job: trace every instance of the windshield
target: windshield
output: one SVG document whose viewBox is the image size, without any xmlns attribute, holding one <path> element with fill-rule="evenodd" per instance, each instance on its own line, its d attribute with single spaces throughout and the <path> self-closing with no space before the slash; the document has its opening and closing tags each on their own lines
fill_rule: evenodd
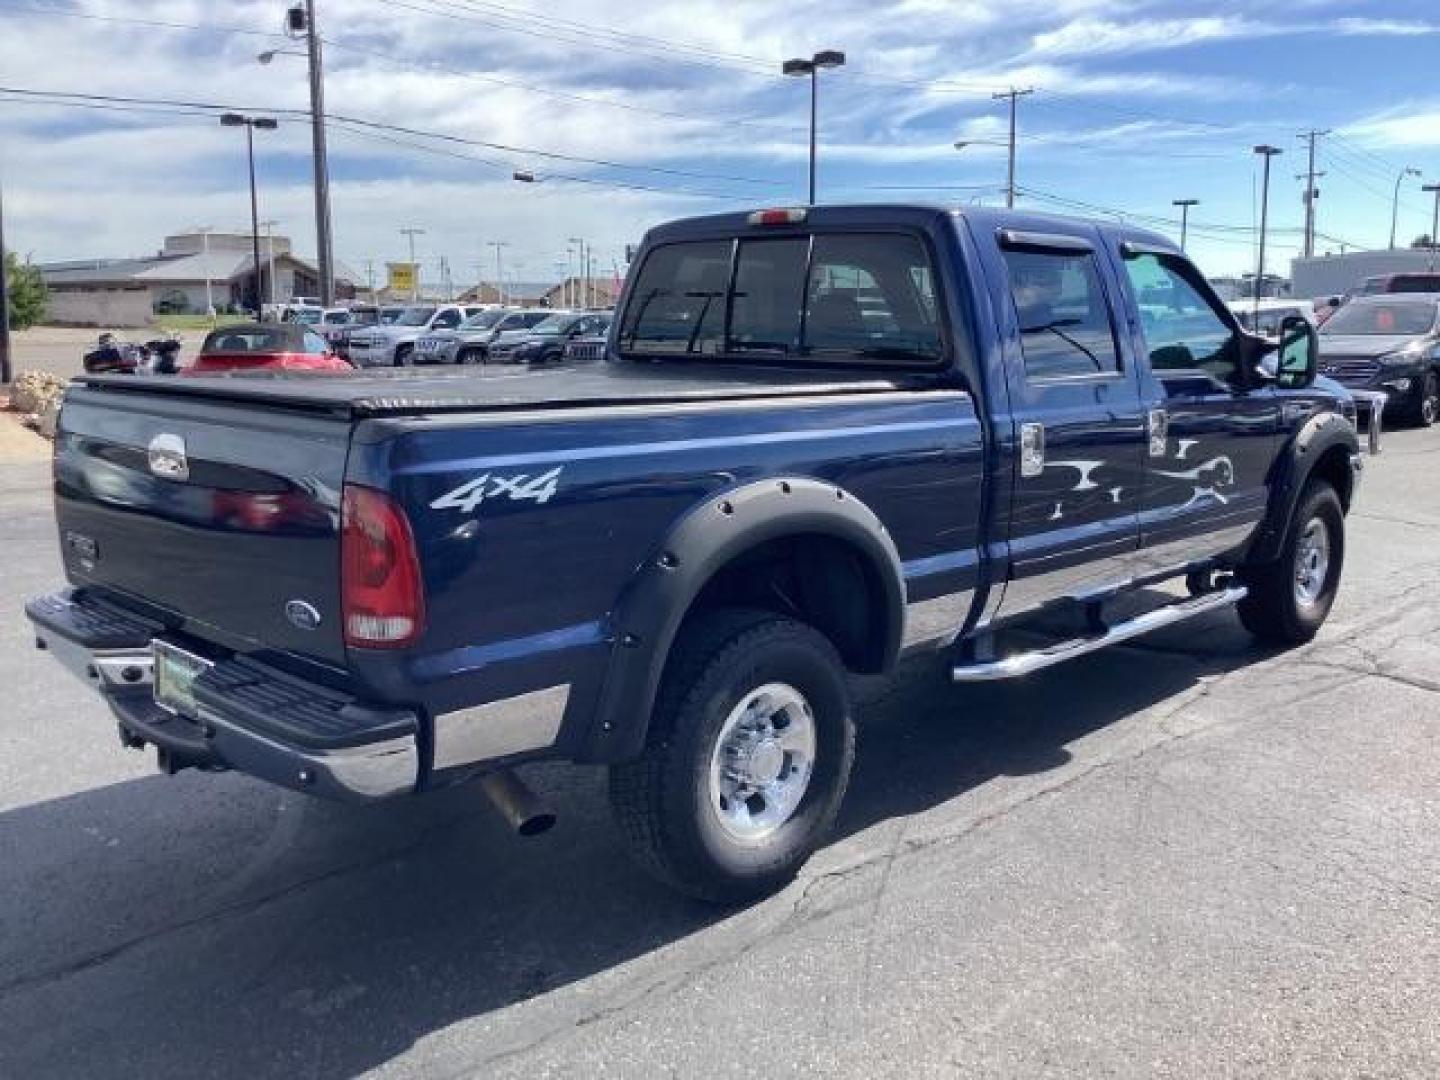
<svg viewBox="0 0 1440 1080">
<path fill-rule="evenodd" d="M 1436 305 L 1432 302 L 1419 302 L 1411 300 L 1398 300 L 1382 303 L 1352 303 L 1340 308 L 1321 328 L 1321 335 L 1412 336 L 1424 334 L 1430 331 L 1435 322 Z"/>
<path fill-rule="evenodd" d="M 305 325 L 313 325 L 319 323 L 323 314 L 319 309 L 291 309 L 288 321 Z"/>
<path fill-rule="evenodd" d="M 483 311 L 469 317 L 461 324 L 460 329 L 465 330 L 482 330 L 492 328 L 505 317 L 506 312 L 495 310 Z"/>
<path fill-rule="evenodd" d="M 434 315 L 436 310 L 434 307 L 408 308 L 394 321 L 395 325 L 411 327 L 426 325 Z"/>
<path fill-rule="evenodd" d="M 538 335 L 557 335 L 566 331 L 575 322 L 575 316 L 552 315 L 535 324 L 530 331 Z"/>
</svg>

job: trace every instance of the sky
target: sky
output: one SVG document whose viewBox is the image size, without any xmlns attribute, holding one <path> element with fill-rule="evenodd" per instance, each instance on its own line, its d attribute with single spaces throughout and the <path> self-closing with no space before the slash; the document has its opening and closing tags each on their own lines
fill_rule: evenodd
<svg viewBox="0 0 1440 1080">
<path fill-rule="evenodd" d="M 1259 183 L 1256 143 L 1282 147 L 1272 166 L 1268 269 L 1283 268 L 1301 245 L 1306 131 L 1317 130 L 1317 251 L 1388 244 L 1395 182 L 1400 178 L 1399 243 L 1428 231 L 1432 202 L 1420 184 L 1440 180 L 1440 3 L 1435 0 L 1249 0 L 788 0 L 631 0 L 624 4 L 569 0 L 316 0 L 324 40 L 336 257 L 360 273 L 408 257 L 402 227 L 425 230 L 415 241 L 425 279 L 435 279 L 442 256 L 459 282 L 493 278 L 498 242 L 507 277 L 550 281 L 564 274 L 571 238 L 585 238 L 607 275 L 650 225 L 675 217 L 746 207 L 793 205 L 806 198 L 808 83 L 779 74 L 782 59 L 840 48 L 848 62 L 820 76 L 820 202 L 1003 202 L 1007 106 L 994 93 L 1021 87 L 1017 182 L 1022 207 L 1129 219 L 1178 236 L 1176 198 L 1196 198 L 1188 249 L 1212 276 L 1253 270 Z M 37 261 L 146 255 L 167 235 L 194 226 L 249 229 L 243 133 L 218 126 L 216 105 L 279 117 L 280 129 L 256 134 L 261 213 L 305 255 L 315 250 L 306 60 L 285 52 L 261 66 L 258 52 L 300 48 L 280 34 L 285 0 L 0 0 L 0 170 L 8 245 Z M 60 105 L 34 91 L 186 103 Z"/>
</svg>

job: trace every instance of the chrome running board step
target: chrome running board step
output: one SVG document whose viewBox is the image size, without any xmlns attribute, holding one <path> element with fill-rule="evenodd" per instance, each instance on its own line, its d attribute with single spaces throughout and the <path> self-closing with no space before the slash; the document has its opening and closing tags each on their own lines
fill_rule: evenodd
<svg viewBox="0 0 1440 1080">
<path fill-rule="evenodd" d="M 951 669 L 954 682 L 982 682 L 1018 678 L 1192 618 L 1235 605 L 1247 595 L 1247 587 L 1235 586 L 1210 592 L 1149 611 L 1090 636 L 1073 639 L 1032 651 L 1015 654 L 997 660 L 961 663 Z"/>
</svg>

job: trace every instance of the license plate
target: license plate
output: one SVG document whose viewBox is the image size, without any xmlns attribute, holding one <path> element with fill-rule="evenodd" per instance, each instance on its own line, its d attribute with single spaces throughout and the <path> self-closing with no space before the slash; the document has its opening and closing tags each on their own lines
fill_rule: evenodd
<svg viewBox="0 0 1440 1080">
<path fill-rule="evenodd" d="M 154 663 L 153 694 L 157 704 L 186 716 L 198 717 L 199 709 L 193 691 L 195 680 L 212 666 L 211 662 L 158 639 L 152 641 L 151 646 Z"/>
</svg>

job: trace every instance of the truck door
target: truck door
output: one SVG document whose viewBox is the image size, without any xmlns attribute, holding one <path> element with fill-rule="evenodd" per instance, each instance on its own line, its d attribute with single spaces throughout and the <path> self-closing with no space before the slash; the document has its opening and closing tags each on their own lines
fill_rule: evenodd
<svg viewBox="0 0 1440 1080">
<path fill-rule="evenodd" d="M 1080 597 L 1128 578 L 1139 541 L 1138 509 L 1144 471 L 1145 423 L 1136 371 L 1124 363 L 1115 316 L 1123 294 L 1112 263 L 1098 249 L 1098 233 L 1090 226 L 1046 223 L 1044 234 L 1002 229 L 997 238 L 1005 294 L 998 305 L 998 317 L 1005 343 L 1006 377 L 1019 456 L 1014 472 L 1010 525 L 1010 573 L 1001 611 L 1009 615 L 1064 597 Z"/>
<path fill-rule="evenodd" d="M 1137 564 L 1139 573 L 1157 573 L 1230 551 L 1245 541 L 1263 519 L 1268 501 L 1267 481 L 1278 439 L 1278 401 L 1271 388 L 1246 388 L 1240 380 L 1237 330 L 1225 307 L 1191 263 L 1179 255 L 1125 244 L 1117 253 L 1128 283 L 1137 352 L 1149 359 L 1143 382 L 1148 431 L 1146 480 L 1141 512 L 1141 549 Z"/>
</svg>

